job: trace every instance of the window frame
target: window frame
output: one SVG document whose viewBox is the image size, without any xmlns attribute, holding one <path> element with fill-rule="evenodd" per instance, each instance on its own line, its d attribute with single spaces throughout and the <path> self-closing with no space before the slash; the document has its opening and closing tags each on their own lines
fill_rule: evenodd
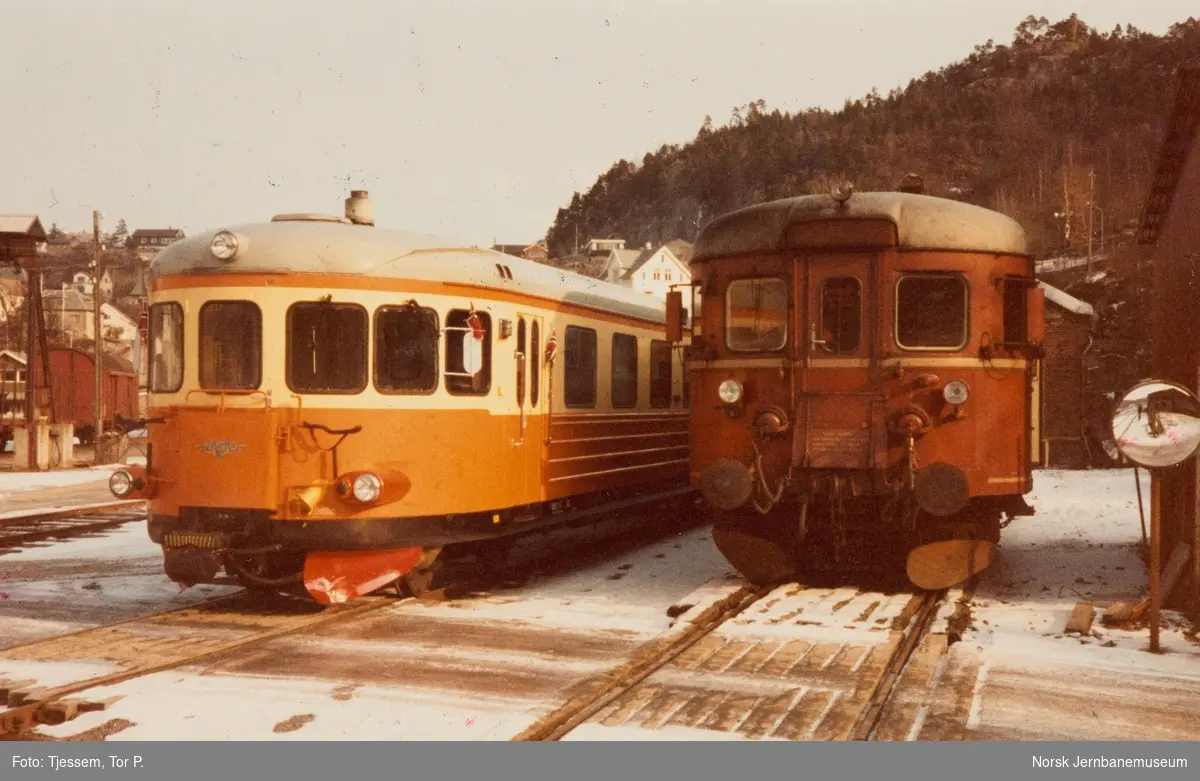
<svg viewBox="0 0 1200 781">
<path fill-rule="evenodd" d="M 638 372 L 639 364 L 639 348 L 638 339 L 635 335 L 618 332 L 613 332 L 611 337 L 610 352 L 610 404 L 615 409 L 631 409 L 637 407 L 639 394 Z M 627 403 L 617 404 L 617 346 L 618 340 L 632 342 L 632 363 L 630 369 L 632 376 L 631 388 L 632 392 L 632 399 Z"/>
<path fill-rule="evenodd" d="M 370 385 L 371 377 L 371 363 L 370 348 L 372 339 L 371 330 L 372 321 L 370 315 L 362 305 L 354 302 L 327 302 L 307 300 L 299 300 L 291 303 L 285 312 L 284 322 L 285 358 L 285 369 L 284 380 L 288 389 L 294 393 L 303 395 L 338 396 L 349 396 L 362 394 Z M 333 390 L 324 389 L 318 390 L 299 390 L 293 386 L 291 373 L 292 359 L 291 341 L 292 327 L 291 321 L 292 313 L 298 306 L 309 306 L 316 307 L 323 306 L 359 310 L 363 315 L 364 328 L 363 351 L 363 382 L 357 389 Z"/>
<path fill-rule="evenodd" d="M 786 279 L 778 276 L 747 276 L 729 280 L 725 287 L 724 293 L 722 330 L 725 347 L 731 351 L 744 354 L 756 354 L 777 353 L 787 350 L 791 336 L 790 322 L 792 315 L 792 303 L 790 299 L 791 291 Z M 753 282 L 756 281 L 773 281 L 778 282 L 784 287 L 785 299 L 783 322 L 783 341 L 778 347 L 766 348 L 753 348 L 749 349 L 732 346 L 729 342 L 730 328 L 730 291 L 740 282 Z"/>
<path fill-rule="evenodd" d="M 893 340 L 900 349 L 912 352 L 956 352 L 965 349 L 971 341 L 971 316 L 972 290 L 969 282 L 963 273 L 955 271 L 908 270 L 901 272 L 893 287 Z M 899 295 L 902 282 L 911 278 L 955 279 L 962 285 L 964 306 L 961 342 L 956 346 L 907 346 L 900 341 L 900 325 L 899 318 L 900 310 Z"/>
<path fill-rule="evenodd" d="M 187 367 L 186 360 L 186 340 L 187 336 L 186 315 L 182 303 L 178 301 L 164 301 L 152 304 L 149 308 L 148 313 L 147 343 L 149 360 L 148 373 L 148 393 L 159 394 L 170 394 L 177 393 L 182 389 L 185 379 Z M 180 336 L 177 355 L 180 367 L 178 383 L 172 388 L 159 388 L 154 386 L 153 348 L 155 332 L 154 327 L 154 310 L 159 307 L 166 309 L 173 308 L 178 312 L 178 321 L 180 325 Z"/>
<path fill-rule="evenodd" d="M 567 325 L 564 331 L 563 354 L 563 371 L 564 383 L 563 402 L 565 407 L 573 409 L 594 409 L 598 402 L 598 378 L 599 374 L 598 335 L 596 329 L 575 325 Z M 569 392 L 568 373 L 571 368 L 567 362 L 566 356 L 569 348 L 568 344 L 572 333 L 590 334 L 592 347 L 591 383 L 589 400 L 585 402 L 571 401 Z"/>
<path fill-rule="evenodd" d="M 466 376 L 464 372 L 448 372 L 449 363 L 448 358 L 441 372 L 441 378 L 447 393 L 454 396 L 482 398 L 489 396 L 494 382 L 495 368 L 495 320 L 489 311 L 459 307 L 455 307 L 447 310 L 441 332 L 443 336 L 444 351 L 449 349 L 450 341 L 446 334 L 466 333 L 469 328 L 466 324 L 472 311 L 485 320 L 485 350 L 481 372 L 487 370 L 486 385 L 480 390 L 459 390 L 453 388 L 451 383 L 446 382 L 447 375 L 462 378 Z M 449 326 L 452 314 L 459 312 L 463 314 L 463 326 Z"/>
<path fill-rule="evenodd" d="M 264 321 L 262 309 L 256 302 L 246 299 L 213 299 L 204 302 L 197 313 L 197 384 L 200 389 L 206 391 L 220 391 L 225 390 L 250 392 L 261 389 L 263 380 L 264 346 Z M 214 304 L 246 304 L 252 306 L 258 317 L 258 358 L 254 385 L 247 387 L 230 387 L 205 384 L 203 375 L 204 371 L 204 362 L 202 356 L 204 332 L 204 316 L 207 309 Z"/>
<path fill-rule="evenodd" d="M 384 304 L 376 308 L 370 323 L 372 347 L 370 377 L 371 385 L 378 394 L 393 396 L 430 396 L 436 393 L 441 383 L 441 317 L 439 312 L 432 307 L 422 306 L 411 307 L 407 304 Z M 378 372 L 379 360 L 379 331 L 378 324 L 380 316 L 388 311 L 395 311 L 414 308 L 422 312 L 432 313 L 435 333 L 434 356 L 434 380 L 432 388 L 428 390 L 412 390 L 408 389 L 388 390 L 380 385 Z"/>
<path fill-rule="evenodd" d="M 852 348 L 839 350 L 831 349 L 829 344 L 823 343 L 818 346 L 824 351 L 832 355 L 851 355 L 859 352 L 863 345 L 864 295 L 864 286 L 861 279 L 852 275 L 825 276 L 819 285 L 817 302 L 818 306 L 818 332 L 820 339 L 824 342 L 825 330 L 825 316 L 824 297 L 827 283 L 832 280 L 852 280 L 856 283 L 858 296 L 858 321 L 856 341 Z"/>
</svg>

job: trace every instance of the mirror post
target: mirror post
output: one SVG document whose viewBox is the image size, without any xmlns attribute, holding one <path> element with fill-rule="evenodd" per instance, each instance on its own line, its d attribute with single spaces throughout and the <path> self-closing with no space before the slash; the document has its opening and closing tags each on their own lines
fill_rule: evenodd
<svg viewBox="0 0 1200 781">
<path fill-rule="evenodd" d="M 1152 474 L 1151 487 L 1150 574 L 1150 652 L 1160 653 L 1160 619 L 1161 597 L 1160 589 L 1161 573 L 1161 476 Z"/>
</svg>

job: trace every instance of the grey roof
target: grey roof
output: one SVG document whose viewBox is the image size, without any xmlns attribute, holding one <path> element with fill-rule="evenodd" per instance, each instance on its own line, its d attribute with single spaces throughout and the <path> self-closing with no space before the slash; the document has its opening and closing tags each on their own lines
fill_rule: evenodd
<svg viewBox="0 0 1200 781">
<path fill-rule="evenodd" d="M 427 234 L 356 225 L 339 218 L 281 219 L 224 228 L 238 236 L 242 247 L 231 262 L 221 262 L 211 253 L 210 244 L 218 229 L 188 237 L 162 248 L 150 265 L 150 280 L 177 275 L 258 273 L 329 274 L 457 283 L 500 290 L 517 288 L 534 295 L 658 323 L 666 322 L 663 303 L 615 284 L 494 251 L 467 246 L 456 241 Z M 512 278 L 500 275 L 499 265 L 509 269 Z"/>
<path fill-rule="evenodd" d="M 895 192 L 854 193 L 844 205 L 839 205 L 829 194 L 810 195 L 778 200 L 741 209 L 718 217 L 703 228 L 695 245 L 691 263 L 738 254 L 779 251 L 785 248 L 787 228 L 795 223 L 844 219 L 887 219 L 896 226 L 897 246 L 903 249 L 955 250 L 1028 255 L 1025 232 L 1015 220 L 996 211 L 957 201 L 918 194 Z"/>
<path fill-rule="evenodd" d="M 46 237 L 46 232 L 40 222 L 39 218 L 35 215 L 0 214 L 0 233 L 7 233 L 27 235 L 43 241 Z"/>
<path fill-rule="evenodd" d="M 656 248 L 641 250 L 638 256 L 628 267 L 622 278 L 632 278 L 633 274 L 642 266 L 660 249 L 664 246 L 685 266 L 689 265 L 693 245 L 685 240 L 678 238 Z"/>
</svg>

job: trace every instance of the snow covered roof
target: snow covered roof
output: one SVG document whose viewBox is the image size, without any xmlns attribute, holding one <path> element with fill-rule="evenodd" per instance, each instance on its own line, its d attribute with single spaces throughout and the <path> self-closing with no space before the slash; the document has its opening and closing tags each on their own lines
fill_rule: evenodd
<svg viewBox="0 0 1200 781">
<path fill-rule="evenodd" d="M 1077 314 L 1088 317 L 1095 317 L 1096 313 L 1094 308 L 1086 302 L 1080 300 L 1059 289 L 1049 285 L 1044 282 L 1039 282 L 1039 286 L 1044 290 L 1046 299 L 1060 307 Z"/>
</svg>

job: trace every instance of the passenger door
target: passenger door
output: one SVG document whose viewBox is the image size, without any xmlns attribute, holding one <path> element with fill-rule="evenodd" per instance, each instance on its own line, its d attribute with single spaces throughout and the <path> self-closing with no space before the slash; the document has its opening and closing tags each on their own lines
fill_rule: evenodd
<svg viewBox="0 0 1200 781">
<path fill-rule="evenodd" d="M 522 492 L 525 502 L 537 502 L 542 500 L 543 441 L 545 437 L 545 422 L 542 410 L 546 393 L 545 380 L 541 355 L 545 338 L 541 317 L 518 312 L 516 347 L 514 351 L 514 368 L 516 376 L 516 393 L 519 412 L 516 435 L 512 441 L 516 461 L 521 464 Z"/>
<path fill-rule="evenodd" d="M 798 259 L 796 269 L 798 290 L 795 300 L 804 302 L 800 317 L 800 364 L 797 380 L 797 418 L 793 457 L 797 466 L 819 469 L 871 469 L 881 465 L 886 452 L 886 434 L 881 393 L 876 370 L 877 255 L 865 254 L 812 255 Z"/>
</svg>

